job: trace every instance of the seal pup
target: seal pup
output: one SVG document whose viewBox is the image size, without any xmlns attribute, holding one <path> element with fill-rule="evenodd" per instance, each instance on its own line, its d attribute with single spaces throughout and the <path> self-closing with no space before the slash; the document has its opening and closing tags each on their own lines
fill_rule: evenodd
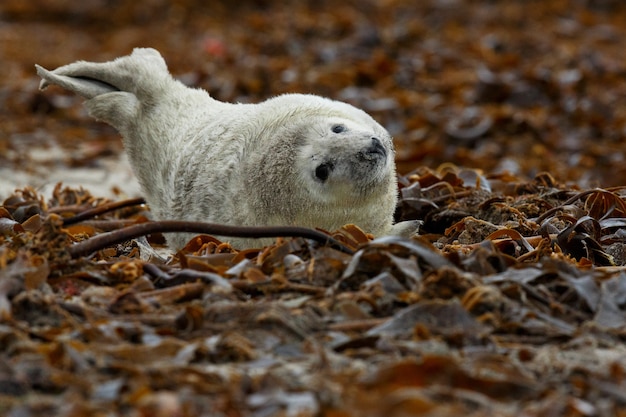
<svg viewBox="0 0 626 417">
<path fill-rule="evenodd" d="M 352 222 L 373 235 L 407 234 L 415 230 L 415 222 L 392 224 L 398 193 L 392 140 L 388 132 L 363 111 L 348 104 L 313 95 L 295 94 L 280 95 L 257 104 L 237 104 L 220 102 L 201 89 L 189 88 L 172 77 L 162 56 L 152 48 L 135 48 L 131 55 L 102 63 L 79 61 L 49 71 L 36 64 L 37 72 L 42 79 L 40 89 L 55 84 L 83 96 L 90 115 L 113 126 L 120 132 L 133 169 L 154 217 L 159 220 L 184 220 L 254 226 L 289 225 L 334 230 Z M 240 248 L 272 243 L 272 239 L 221 238 Z M 169 247 L 180 249 L 192 235 L 175 234 L 167 236 Z"/>
</svg>

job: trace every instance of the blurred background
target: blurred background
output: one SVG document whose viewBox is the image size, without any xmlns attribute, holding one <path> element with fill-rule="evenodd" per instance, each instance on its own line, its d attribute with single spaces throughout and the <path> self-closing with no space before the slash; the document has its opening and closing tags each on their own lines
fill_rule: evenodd
<svg viewBox="0 0 626 417">
<path fill-rule="evenodd" d="M 56 87 L 40 93 L 34 63 L 50 69 L 78 60 L 105 61 L 130 53 L 134 46 L 151 46 L 161 51 L 174 75 L 186 84 L 207 89 L 215 98 L 226 101 L 255 102 L 285 92 L 315 93 L 351 103 L 369 112 L 395 136 L 399 171 L 402 175 L 423 165 L 435 169 L 443 163 L 530 178 L 546 170 L 559 181 L 584 187 L 626 185 L 624 157 L 626 126 L 626 2 L 615 0 L 500 1 L 496 0 L 380 0 L 248 1 L 151 0 L 136 2 L 117 0 L 3 0 L 0 7 L 0 198 L 5 198 L 18 186 L 31 185 L 45 191 L 59 181 L 72 185 L 83 185 L 102 196 L 133 196 L 140 193 L 125 159 L 119 137 L 112 128 L 88 118 L 79 98 Z"/>
</svg>

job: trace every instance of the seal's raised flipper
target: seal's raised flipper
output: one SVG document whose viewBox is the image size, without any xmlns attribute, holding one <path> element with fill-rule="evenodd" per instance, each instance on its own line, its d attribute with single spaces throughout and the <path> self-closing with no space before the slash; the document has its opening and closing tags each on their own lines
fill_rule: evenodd
<svg viewBox="0 0 626 417">
<path fill-rule="evenodd" d="M 142 104 L 149 106 L 158 101 L 162 95 L 172 90 L 173 80 L 168 71 L 166 63 L 157 50 L 149 48 L 135 48 L 131 55 L 121 57 L 109 62 L 99 63 L 80 61 L 69 64 L 50 71 L 36 64 L 37 73 L 42 77 L 39 89 L 44 89 L 48 86 L 54 84 L 74 92 L 87 99 L 86 105 L 91 115 L 110 124 L 124 134 L 127 127 L 135 121 L 138 111 Z"/>
<path fill-rule="evenodd" d="M 40 89 L 42 90 L 46 88 L 50 85 L 57 85 L 80 95 L 85 98 L 90 99 L 99 95 L 115 91 L 119 91 L 116 87 L 98 80 L 88 78 L 59 75 L 38 65 L 35 65 L 38 75 L 43 79 L 40 83 Z"/>
<path fill-rule="evenodd" d="M 56 84 L 75 92 L 83 97 L 92 98 L 98 95 L 114 91 L 131 92 L 140 100 L 149 99 L 162 89 L 165 80 L 171 79 L 166 63 L 158 51 L 150 48 L 135 48 L 131 55 L 121 57 L 109 62 L 99 63 L 79 61 L 60 67 L 50 72 L 36 65 L 37 72 L 43 79 L 40 85 L 40 89 L 44 89 L 51 84 Z"/>
</svg>

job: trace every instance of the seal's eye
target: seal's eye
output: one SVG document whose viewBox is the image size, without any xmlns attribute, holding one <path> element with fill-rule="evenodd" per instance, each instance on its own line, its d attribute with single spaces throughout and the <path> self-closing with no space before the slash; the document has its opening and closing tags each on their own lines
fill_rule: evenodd
<svg viewBox="0 0 626 417">
<path fill-rule="evenodd" d="M 339 124 L 332 126 L 332 132 L 337 133 L 341 133 L 345 131 L 345 126 Z"/>
<path fill-rule="evenodd" d="M 323 182 L 327 180 L 330 174 L 330 173 L 333 169 L 334 168 L 332 163 L 324 163 L 320 165 L 315 169 L 315 176 L 320 180 Z"/>
</svg>

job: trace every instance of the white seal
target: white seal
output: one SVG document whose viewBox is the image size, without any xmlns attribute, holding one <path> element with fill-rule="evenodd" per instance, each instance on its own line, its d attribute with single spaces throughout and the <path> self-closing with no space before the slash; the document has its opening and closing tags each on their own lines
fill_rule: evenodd
<svg viewBox="0 0 626 417">
<path fill-rule="evenodd" d="M 90 115 L 111 125 L 120 132 L 133 169 L 155 218 L 161 220 L 186 220 L 252 226 L 288 225 L 335 230 L 351 222 L 374 235 L 405 234 L 415 230 L 415 223 L 392 226 L 398 191 L 394 160 L 394 148 L 389 133 L 366 113 L 348 104 L 313 95 L 291 94 L 278 96 L 258 104 L 231 104 L 215 100 L 204 90 L 190 88 L 172 78 L 161 55 L 155 49 L 137 48 L 132 54 L 106 63 L 77 62 L 49 71 L 36 65 L 38 74 L 42 77 L 41 90 L 53 83 L 84 96 Z M 224 237 L 237 247 L 258 246 L 272 241 Z M 191 235 L 175 234 L 167 237 L 172 248 L 181 248 Z"/>
</svg>

